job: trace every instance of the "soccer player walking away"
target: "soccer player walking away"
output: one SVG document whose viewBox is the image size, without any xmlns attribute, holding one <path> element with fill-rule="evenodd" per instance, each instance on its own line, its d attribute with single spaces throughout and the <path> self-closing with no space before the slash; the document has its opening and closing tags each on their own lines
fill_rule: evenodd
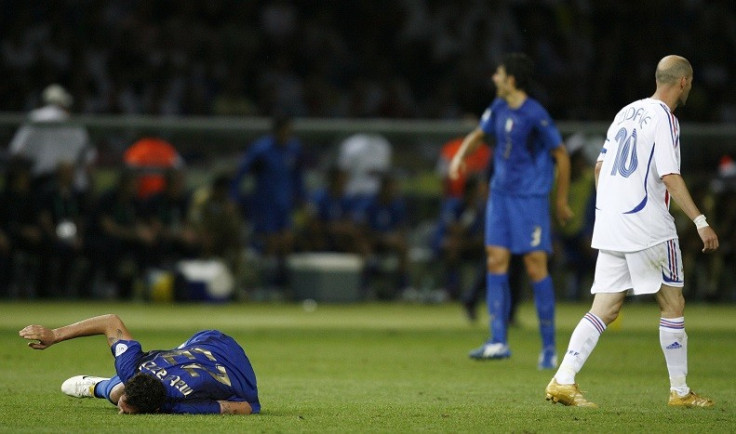
<svg viewBox="0 0 736 434">
<path fill-rule="evenodd" d="M 680 173 L 680 125 L 673 112 L 680 105 L 685 105 L 692 86 L 693 69 L 684 57 L 669 55 L 658 63 L 655 74 L 656 90 L 652 97 L 633 102 L 619 111 L 609 129 L 595 168 L 597 192 L 596 215 L 592 244 L 599 251 L 591 293 L 595 294 L 592 306 L 573 331 L 566 354 L 558 370 L 546 388 L 546 399 L 571 406 L 598 407 L 583 397 L 574 378 L 581 369 L 608 325 L 616 319 L 628 290 L 635 295 L 655 294 L 660 310 L 659 336 L 670 379 L 669 406 L 710 407 L 713 401 L 692 392 L 686 383 L 687 367 L 687 335 L 685 331 L 683 286 L 684 282 L 682 259 L 673 216 L 668 212 L 671 197 L 688 217 L 693 220 L 703 244 L 703 253 L 713 253 L 719 245 L 717 236 L 695 204 Z"/>
<path fill-rule="evenodd" d="M 495 138 L 494 173 L 491 179 L 485 226 L 485 239 L 487 262 L 487 304 L 490 317 L 491 337 L 480 347 L 470 352 L 470 357 L 478 360 L 503 359 L 511 356 L 507 336 L 511 298 L 508 273 L 511 254 L 521 254 L 534 291 L 542 343 L 538 365 L 539 369 L 554 369 L 557 365 L 555 342 L 555 300 L 553 283 L 547 268 L 548 256 L 551 252 L 549 196 L 557 168 L 557 192 L 556 214 L 562 225 L 573 215 L 567 202 L 570 178 L 570 165 L 568 155 L 560 134 L 550 116 L 540 103 L 526 94 L 532 78 L 533 63 L 525 54 L 515 53 L 505 56 L 493 75 L 497 96 L 484 113 L 477 128 L 468 134 L 450 164 L 450 178 L 457 178 L 464 168 L 464 161 L 484 140 L 486 135 Z"/>
</svg>

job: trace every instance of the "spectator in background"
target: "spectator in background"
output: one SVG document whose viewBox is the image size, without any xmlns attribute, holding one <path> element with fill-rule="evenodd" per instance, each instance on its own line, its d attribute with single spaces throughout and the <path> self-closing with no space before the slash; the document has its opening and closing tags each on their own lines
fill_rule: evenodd
<svg viewBox="0 0 736 434">
<path fill-rule="evenodd" d="M 61 85 L 53 84 L 45 88 L 42 94 L 42 98 L 45 105 L 28 113 L 28 120 L 16 133 L 9 145 L 10 156 L 21 156 L 33 162 L 32 173 L 34 189 L 41 189 L 54 178 L 55 172 L 60 162 L 72 163 L 76 169 L 75 178 L 75 189 L 87 193 L 90 189 L 89 167 L 96 157 L 96 152 L 91 145 L 87 131 L 83 126 L 64 124 L 70 120 L 69 111 L 73 103 L 73 98 Z"/>
<path fill-rule="evenodd" d="M 9 293 L 11 274 L 12 252 L 12 246 L 5 222 L 0 217 L 0 298 L 4 298 L 11 294 Z M 0 215 L 2 215 L 1 210 Z"/>
<path fill-rule="evenodd" d="M 4 189 L 0 198 L 0 220 L 11 249 L 10 263 L 6 266 L 10 276 L 6 279 L 21 295 L 30 295 L 35 289 L 38 272 L 38 257 L 42 244 L 43 235 L 37 223 L 37 198 L 31 187 L 31 163 L 23 158 L 12 159 L 5 175 Z"/>
<path fill-rule="evenodd" d="M 605 139 L 597 136 L 588 138 L 583 134 L 575 134 L 567 139 L 566 144 L 570 158 L 571 169 L 569 202 L 574 215 L 563 225 L 556 221 L 555 228 L 555 241 L 558 246 L 556 250 L 560 253 L 560 263 L 566 283 L 566 299 L 571 300 L 580 300 L 583 295 L 583 288 L 588 281 L 592 281 L 592 272 L 595 262 L 596 252 L 590 246 L 595 215 L 595 188 L 593 168 L 593 163 L 595 156 L 590 155 L 589 149 L 598 149 Z M 556 197 L 556 189 L 551 196 Z"/>
<path fill-rule="evenodd" d="M 220 258 L 224 260 L 232 273 L 237 275 L 240 266 L 241 248 L 242 218 L 236 201 L 229 196 L 232 180 L 228 175 L 217 175 L 209 186 L 198 189 L 193 196 L 189 218 L 201 242 L 201 256 L 205 258 Z"/>
<path fill-rule="evenodd" d="M 459 197 L 448 197 L 443 200 L 441 212 L 433 242 L 433 248 L 435 255 L 443 265 L 444 273 L 446 277 L 445 288 L 451 299 L 458 300 L 463 291 L 462 286 L 461 265 L 468 262 L 477 263 L 481 269 L 485 270 L 485 261 L 484 238 L 485 208 L 487 197 L 487 187 L 484 179 L 478 176 L 472 176 L 463 183 L 463 194 Z"/>
<path fill-rule="evenodd" d="M 156 252 L 155 264 L 171 270 L 180 259 L 197 256 L 199 251 L 199 239 L 189 220 L 190 195 L 186 186 L 186 175 L 183 169 L 169 168 L 164 173 L 164 189 L 148 197 L 144 205 L 144 211 L 147 222 L 153 230 L 156 236 L 155 252 Z"/>
<path fill-rule="evenodd" d="M 715 302 L 722 301 L 736 301 L 736 290 L 733 283 L 736 279 L 736 275 L 732 264 L 736 263 L 736 189 L 730 188 L 716 195 L 714 213 L 715 221 L 719 228 L 723 228 L 720 236 L 721 244 L 721 250 L 719 254 L 714 256 L 711 269 L 707 273 L 710 279 L 710 291 L 704 294 L 707 301 Z"/>
<path fill-rule="evenodd" d="M 137 198 L 138 187 L 138 178 L 132 171 L 124 169 L 119 173 L 117 182 L 114 186 L 100 195 L 95 212 L 91 217 L 90 228 L 90 247 L 95 269 L 103 280 L 103 289 L 109 292 L 114 291 L 120 298 L 129 299 L 133 296 L 133 286 L 136 276 L 151 260 L 152 247 L 155 245 L 156 237 L 155 231 L 144 222 L 141 203 Z"/>
<path fill-rule="evenodd" d="M 284 287 L 287 282 L 286 256 L 293 252 L 295 239 L 293 224 L 293 213 L 307 202 L 303 178 L 304 165 L 301 141 L 293 135 L 293 127 L 291 117 L 277 116 L 272 120 L 272 133 L 259 138 L 249 147 L 237 168 L 231 187 L 231 197 L 242 204 L 241 184 L 246 176 L 252 176 L 256 182 L 247 206 L 253 225 L 254 246 L 265 255 L 276 260 L 275 272 L 271 282 L 274 286 Z"/>
<path fill-rule="evenodd" d="M 380 268 L 380 257 L 390 255 L 396 258 L 398 263 L 396 269 L 396 281 L 393 291 L 388 294 L 377 294 L 390 298 L 396 297 L 397 292 L 408 288 L 410 284 L 408 255 L 409 251 L 408 234 L 408 218 L 405 200 L 400 192 L 398 181 L 394 175 L 387 173 L 380 178 L 379 190 L 376 194 L 365 201 L 357 214 L 357 218 L 367 239 L 369 258 L 366 265 L 366 283 L 369 283 Z"/>
<path fill-rule="evenodd" d="M 79 296 L 89 297 L 91 286 L 73 279 L 81 273 L 85 250 L 85 223 L 84 218 L 86 214 L 85 202 L 82 196 L 74 187 L 74 166 L 67 162 L 60 162 L 57 168 L 56 177 L 47 190 L 42 192 L 39 206 L 38 221 L 44 237 L 41 255 L 38 290 L 40 296 L 55 296 L 72 295 L 73 288 L 79 288 Z"/>
<path fill-rule="evenodd" d="M 348 137 L 340 143 L 338 154 L 338 166 L 347 173 L 348 179 L 345 193 L 356 200 L 362 200 L 373 196 L 378 192 L 381 182 L 381 176 L 391 169 L 392 148 L 387 139 L 378 134 L 357 133 Z"/>
<path fill-rule="evenodd" d="M 165 172 L 169 169 L 180 169 L 184 167 L 184 160 L 174 146 L 161 138 L 147 137 L 137 141 L 126 150 L 123 156 L 123 160 L 128 168 L 138 174 L 139 180 L 138 195 L 139 199 L 145 199 L 164 190 L 166 186 Z"/>
<path fill-rule="evenodd" d="M 315 192 L 310 203 L 308 214 L 308 222 L 306 226 L 306 247 L 310 250 L 355 253 L 366 254 L 365 241 L 355 221 L 355 201 L 346 194 L 347 174 L 337 166 L 331 166 L 327 172 L 327 182 L 325 187 Z"/>
</svg>

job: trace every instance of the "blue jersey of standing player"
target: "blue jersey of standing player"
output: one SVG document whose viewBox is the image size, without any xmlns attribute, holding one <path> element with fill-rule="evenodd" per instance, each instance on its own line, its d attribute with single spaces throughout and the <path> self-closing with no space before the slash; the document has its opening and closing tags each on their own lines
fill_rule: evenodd
<svg viewBox="0 0 736 434">
<path fill-rule="evenodd" d="M 496 98 L 483 114 L 479 126 L 485 134 L 495 137 L 496 141 L 494 155 L 494 171 L 491 181 L 491 194 L 499 194 L 522 196 L 546 196 L 551 191 L 554 175 L 554 160 L 550 152 L 562 144 L 562 138 L 549 114 L 535 99 L 527 97 L 521 106 L 515 109 L 511 108 L 503 98 Z"/>
<path fill-rule="evenodd" d="M 244 177 L 248 174 L 252 174 L 255 178 L 255 188 L 252 194 L 249 208 L 252 215 L 254 231 L 262 233 L 274 232 L 290 226 L 290 215 L 297 202 L 305 197 L 303 178 L 302 146 L 300 141 L 294 137 L 289 138 L 285 143 L 278 143 L 275 135 L 268 135 L 260 138 L 252 144 L 241 161 L 233 181 L 233 197 L 238 198 L 240 194 L 240 185 Z"/>
<path fill-rule="evenodd" d="M 174 349 L 143 352 L 140 343 L 134 340 L 120 340 L 110 347 L 115 359 L 115 366 L 118 378 L 124 383 L 139 372 L 154 376 L 162 382 L 166 390 L 166 400 L 159 411 L 163 413 L 213 414 L 221 413 L 218 400 L 249 402 L 253 413 L 259 413 L 260 409 L 255 374 L 245 352 L 234 339 L 216 330 L 206 330 L 197 333 L 181 345 Z"/>
</svg>

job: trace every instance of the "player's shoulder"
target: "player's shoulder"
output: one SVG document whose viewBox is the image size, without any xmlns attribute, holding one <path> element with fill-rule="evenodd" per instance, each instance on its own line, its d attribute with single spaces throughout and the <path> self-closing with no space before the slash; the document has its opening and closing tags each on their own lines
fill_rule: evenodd
<svg viewBox="0 0 736 434">
<path fill-rule="evenodd" d="M 521 108 L 525 112 L 530 115 L 534 117 L 541 118 L 547 118 L 550 116 L 548 112 L 544 106 L 536 99 L 528 96 Z"/>
</svg>

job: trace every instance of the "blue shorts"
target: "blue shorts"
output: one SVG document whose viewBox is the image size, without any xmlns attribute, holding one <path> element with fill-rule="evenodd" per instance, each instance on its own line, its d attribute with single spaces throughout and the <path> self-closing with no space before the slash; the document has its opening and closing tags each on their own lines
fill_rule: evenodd
<svg viewBox="0 0 736 434">
<path fill-rule="evenodd" d="M 487 205 L 485 232 L 485 245 L 490 246 L 499 246 L 507 249 L 513 254 L 524 254 L 535 251 L 544 251 L 549 254 L 552 250 L 549 203 L 549 199 L 545 196 L 521 197 L 492 193 L 488 200 Z"/>
</svg>

